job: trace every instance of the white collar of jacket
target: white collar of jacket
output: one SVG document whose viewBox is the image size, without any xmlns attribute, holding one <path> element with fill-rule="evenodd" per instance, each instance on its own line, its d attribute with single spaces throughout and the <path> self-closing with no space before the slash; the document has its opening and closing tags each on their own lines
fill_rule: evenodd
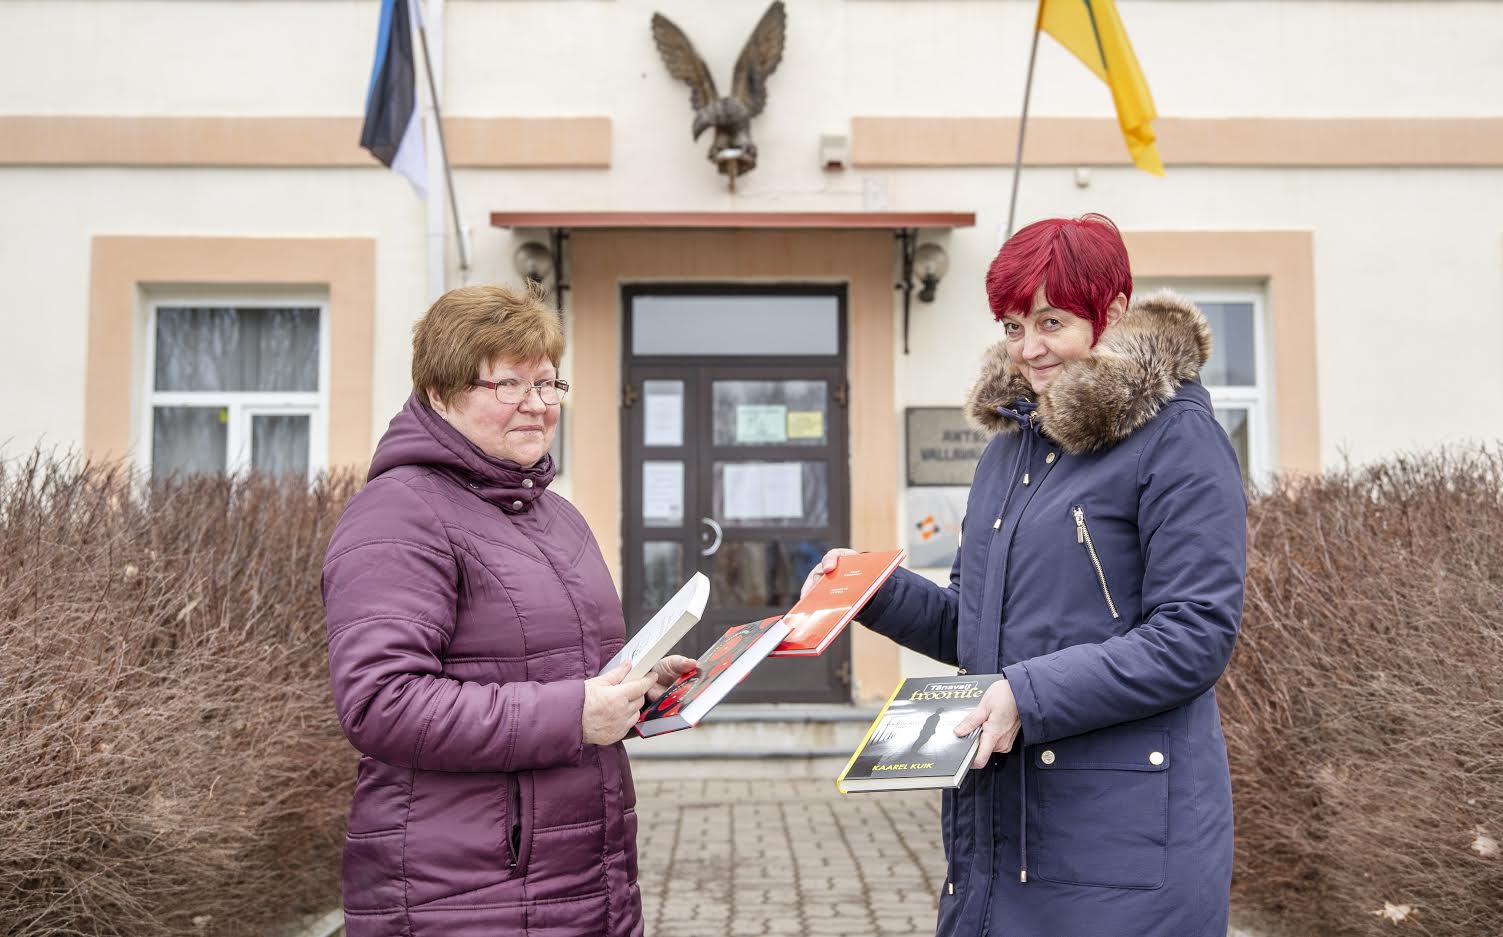
<svg viewBox="0 0 1503 937">
<path fill-rule="evenodd" d="M 1109 448 L 1151 421 L 1184 382 L 1197 379 L 1212 350 L 1212 335 L 1204 315 L 1188 300 L 1167 289 L 1134 302 L 1120 320 L 1106 330 L 1088 356 L 1063 366 L 1060 374 L 1037 396 L 1022 375 L 1010 362 L 1004 340 L 988 349 L 980 376 L 968 394 L 965 410 L 969 419 L 987 432 L 1000 433 L 1016 431 L 1021 424 L 1009 410 L 1020 400 L 1037 403 L 1038 416 L 1047 435 L 1069 453 L 1078 454 Z"/>
</svg>

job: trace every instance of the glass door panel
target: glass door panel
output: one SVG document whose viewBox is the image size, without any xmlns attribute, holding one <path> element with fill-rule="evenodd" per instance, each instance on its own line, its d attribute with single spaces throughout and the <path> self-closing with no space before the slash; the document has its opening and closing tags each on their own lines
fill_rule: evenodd
<svg viewBox="0 0 1503 937">
<path fill-rule="evenodd" d="M 828 467 L 825 461 L 784 462 L 717 461 L 713 465 L 711 513 L 724 527 L 791 528 L 825 527 L 830 521 Z"/>
<path fill-rule="evenodd" d="M 715 446 L 747 446 L 770 445 L 820 446 L 827 444 L 826 422 L 829 391 L 826 381 L 715 381 L 713 385 L 714 441 Z"/>
</svg>

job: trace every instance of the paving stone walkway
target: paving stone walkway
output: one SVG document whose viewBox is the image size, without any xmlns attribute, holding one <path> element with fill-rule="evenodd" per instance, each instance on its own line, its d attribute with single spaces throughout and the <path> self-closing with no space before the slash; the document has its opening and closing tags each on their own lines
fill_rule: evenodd
<svg viewBox="0 0 1503 937">
<path fill-rule="evenodd" d="M 897 792 L 840 796 L 828 778 L 763 780 L 638 780 L 640 876 L 647 937 L 751 937 L 757 935 L 856 935 L 867 937 L 932 934 L 945 870 L 938 820 L 939 796 L 936 792 Z"/>
</svg>

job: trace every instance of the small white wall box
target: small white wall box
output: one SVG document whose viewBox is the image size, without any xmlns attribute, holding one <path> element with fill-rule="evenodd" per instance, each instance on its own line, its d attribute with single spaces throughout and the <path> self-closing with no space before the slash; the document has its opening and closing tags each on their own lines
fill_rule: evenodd
<svg viewBox="0 0 1503 937">
<path fill-rule="evenodd" d="M 827 171 L 838 171 L 846 169 L 849 164 L 849 140 L 847 136 L 842 134 L 825 134 L 820 137 L 819 153 L 821 168 Z"/>
</svg>

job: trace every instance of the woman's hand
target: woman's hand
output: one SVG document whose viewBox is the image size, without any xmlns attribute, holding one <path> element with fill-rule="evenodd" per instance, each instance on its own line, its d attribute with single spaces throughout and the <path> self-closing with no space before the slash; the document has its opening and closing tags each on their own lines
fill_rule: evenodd
<svg viewBox="0 0 1503 937">
<path fill-rule="evenodd" d="M 663 658 L 655 665 L 650 674 L 656 681 L 646 692 L 646 700 L 650 703 L 655 703 L 680 677 L 697 669 L 698 665 L 696 660 L 679 655 L 672 655 Z"/>
<path fill-rule="evenodd" d="M 606 745 L 621 741 L 637 721 L 646 694 L 658 681 L 652 674 L 627 682 L 622 681 L 631 668 L 630 662 L 624 662 L 611 671 L 584 681 L 585 693 L 582 717 L 583 739 L 587 744 Z"/>
<path fill-rule="evenodd" d="M 980 725 L 982 731 L 977 750 L 972 764 L 972 768 L 982 768 L 994 753 L 1010 751 L 1021 725 L 1015 698 L 1007 681 L 1003 679 L 991 685 L 986 691 L 977 707 L 955 727 L 955 736 L 964 737 Z"/>
<path fill-rule="evenodd" d="M 800 595 L 800 599 L 809 592 L 823 575 L 834 570 L 838 560 L 841 556 L 856 555 L 857 551 L 847 548 L 834 548 L 827 552 L 821 560 L 808 574 L 803 584 Z"/>
</svg>

